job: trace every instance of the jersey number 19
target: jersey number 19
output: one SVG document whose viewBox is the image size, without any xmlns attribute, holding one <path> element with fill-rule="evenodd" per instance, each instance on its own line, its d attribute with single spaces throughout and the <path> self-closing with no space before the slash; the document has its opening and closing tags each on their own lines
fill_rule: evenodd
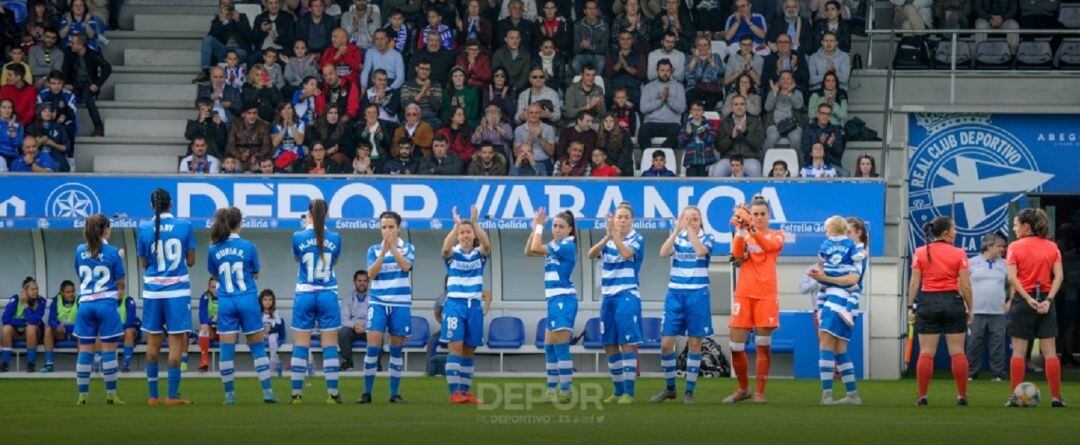
<svg viewBox="0 0 1080 445">
<path fill-rule="evenodd" d="M 160 273 L 167 270 L 171 272 L 177 269 L 180 264 L 183 255 L 183 251 L 180 239 L 173 238 L 165 240 L 158 240 L 153 246 L 156 256 L 157 271 Z"/>
</svg>

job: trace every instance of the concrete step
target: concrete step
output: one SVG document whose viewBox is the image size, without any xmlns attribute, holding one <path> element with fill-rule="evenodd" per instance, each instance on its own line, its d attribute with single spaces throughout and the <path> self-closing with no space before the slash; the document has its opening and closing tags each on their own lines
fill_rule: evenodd
<svg viewBox="0 0 1080 445">
<path fill-rule="evenodd" d="M 181 119 L 139 118 L 109 118 L 105 120 L 105 133 L 107 136 L 128 137 L 182 137 L 186 125 L 186 121 Z"/>
<path fill-rule="evenodd" d="M 115 155 L 95 155 L 92 164 L 92 171 L 96 173 L 176 173 L 178 169 L 180 157 L 176 156 L 160 155 L 153 156 L 122 154 Z"/>
<path fill-rule="evenodd" d="M 175 159 L 187 152 L 187 142 L 181 138 L 137 138 L 103 137 L 94 138 L 88 137 L 79 137 L 76 142 L 78 148 L 76 152 L 76 166 L 78 171 L 87 172 L 95 170 L 96 159 L 103 156 L 140 156 L 163 157 Z"/>
<path fill-rule="evenodd" d="M 200 32 L 204 33 L 208 32 L 214 16 L 213 12 L 206 14 L 198 12 L 163 13 L 145 13 L 137 12 L 134 16 L 134 25 L 133 30 L 138 31 L 181 31 Z"/>
<path fill-rule="evenodd" d="M 200 30 L 204 32 L 208 31 L 210 20 L 218 11 L 218 0 L 127 0 L 122 7 L 119 22 L 122 29 L 129 30 L 134 30 L 134 16 L 140 14 L 200 14 L 207 17 L 205 29 Z"/>
<path fill-rule="evenodd" d="M 193 116 L 194 110 L 194 98 L 189 101 L 179 102 L 139 102 L 117 101 L 98 101 L 98 106 L 102 119 L 106 121 L 117 119 L 121 120 L 146 118 L 179 122 L 180 132 L 176 135 L 181 137 L 187 119 Z M 88 111 L 84 107 L 79 109 L 79 135 L 89 135 L 93 129 Z"/>
<path fill-rule="evenodd" d="M 108 33 L 110 44 L 104 48 L 104 54 L 107 60 L 114 61 L 121 61 L 124 57 L 124 51 L 131 48 L 142 49 L 179 49 L 200 50 L 202 36 L 206 35 L 206 31 L 194 32 L 137 31 L 115 30 Z"/>
<path fill-rule="evenodd" d="M 169 67 L 137 66 L 114 65 L 112 74 L 102 88 L 101 99 L 113 99 L 115 84 L 191 84 L 191 80 L 195 77 L 199 70 L 197 65 Z"/>
<path fill-rule="evenodd" d="M 137 102 L 144 101 L 148 102 L 161 101 L 193 103 L 197 93 L 197 85 L 189 83 L 185 84 L 125 84 L 117 84 L 116 86 L 113 98 L 118 101 L 130 101 Z"/>
<path fill-rule="evenodd" d="M 198 66 L 200 63 L 200 51 L 197 49 L 153 49 L 129 48 L 124 51 L 123 64 L 130 66 Z"/>
</svg>

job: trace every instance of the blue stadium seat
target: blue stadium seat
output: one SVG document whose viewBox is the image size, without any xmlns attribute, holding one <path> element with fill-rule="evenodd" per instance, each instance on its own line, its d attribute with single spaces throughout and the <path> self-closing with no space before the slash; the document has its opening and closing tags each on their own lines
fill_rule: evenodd
<svg viewBox="0 0 1080 445">
<path fill-rule="evenodd" d="M 600 318 L 591 318 L 586 322 L 584 335 L 583 338 L 583 346 L 587 349 L 600 349 L 603 347 L 600 329 Z"/>
<path fill-rule="evenodd" d="M 517 349 L 522 346 L 525 338 L 524 324 L 522 320 L 516 317 L 497 317 L 490 322 L 488 329 L 488 339 L 487 344 L 490 348 L 505 349 Z"/>
<path fill-rule="evenodd" d="M 642 320 L 642 325 L 643 341 L 639 348 L 643 349 L 659 349 L 661 345 L 661 328 L 662 320 L 657 317 L 644 317 Z"/>
<path fill-rule="evenodd" d="M 55 342 L 55 348 L 77 348 L 77 341 L 73 340 L 64 340 Z"/>
<path fill-rule="evenodd" d="M 24 340 L 14 340 L 12 344 L 12 349 L 22 349 L 26 348 L 27 342 Z"/>
<path fill-rule="evenodd" d="M 422 348 L 426 346 L 430 335 L 430 328 L 427 320 L 423 317 L 413 316 L 411 322 L 411 335 L 405 343 L 404 346 L 408 348 Z"/>
<path fill-rule="evenodd" d="M 352 343 L 353 348 L 356 349 L 360 349 L 368 347 L 366 341 L 362 340 L 357 340 Z"/>
<path fill-rule="evenodd" d="M 538 321 L 536 328 L 535 335 L 535 346 L 539 349 L 543 349 L 545 346 L 545 341 L 546 326 L 547 318 L 545 317 Z"/>
</svg>

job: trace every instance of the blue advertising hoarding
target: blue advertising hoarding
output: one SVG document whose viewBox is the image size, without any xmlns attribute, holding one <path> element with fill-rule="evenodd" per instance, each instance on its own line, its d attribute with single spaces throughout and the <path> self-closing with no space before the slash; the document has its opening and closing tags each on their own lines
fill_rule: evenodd
<svg viewBox="0 0 1080 445">
<path fill-rule="evenodd" d="M 1023 202 L 1027 193 L 1080 193 L 1080 115 L 1023 115 L 926 113 L 911 115 L 909 123 L 909 185 L 908 198 L 912 248 L 925 243 L 921 227 L 936 216 L 945 215 L 955 218 L 958 230 L 957 244 L 972 253 L 979 251 L 978 240 L 982 235 L 992 232 L 1008 232 L 1008 204 L 1015 201 Z"/>
<path fill-rule="evenodd" d="M 466 216 L 471 205 L 478 207 L 484 227 L 503 229 L 529 229 L 535 210 L 544 206 L 550 215 L 567 208 L 579 216 L 578 229 L 602 229 L 605 217 L 623 200 L 632 204 L 638 229 L 668 229 L 680 208 L 693 204 L 703 210 L 705 228 L 717 238 L 716 254 L 730 251 L 731 232 L 728 221 L 733 207 L 761 193 L 772 205 L 774 226 L 789 233 L 785 254 L 814 256 L 824 236 L 823 221 L 833 215 L 856 216 L 867 220 L 871 233 L 883 233 L 885 186 L 881 181 L 751 181 L 723 182 L 704 180 L 615 180 L 493 179 L 412 177 L 408 178 L 204 176 L 118 176 L 0 175 L 0 228 L 79 228 L 87 214 L 103 213 L 112 217 L 117 227 L 134 227 L 140 219 L 152 217 L 148 196 L 155 188 L 165 188 L 173 197 L 176 216 L 193 220 L 197 227 L 209 227 L 215 209 L 234 205 L 243 211 L 248 229 L 296 229 L 310 199 L 321 198 L 329 203 L 330 226 L 337 230 L 378 229 L 375 217 L 384 210 L 398 211 L 412 229 L 446 229 L 452 225 L 452 208 Z M 871 253 L 880 255 L 884 250 L 881 243 L 872 243 Z"/>
</svg>

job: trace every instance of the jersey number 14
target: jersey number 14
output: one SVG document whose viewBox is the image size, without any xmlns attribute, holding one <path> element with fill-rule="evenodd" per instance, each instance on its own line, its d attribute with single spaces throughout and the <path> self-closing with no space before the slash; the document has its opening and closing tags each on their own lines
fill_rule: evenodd
<svg viewBox="0 0 1080 445">
<path fill-rule="evenodd" d="M 332 257 L 330 252 L 324 252 L 317 262 L 315 259 L 316 257 L 315 253 L 309 252 L 302 254 L 301 261 L 305 269 L 308 282 L 314 282 L 318 281 L 323 282 L 329 281 L 332 273 L 330 265 Z"/>
</svg>

